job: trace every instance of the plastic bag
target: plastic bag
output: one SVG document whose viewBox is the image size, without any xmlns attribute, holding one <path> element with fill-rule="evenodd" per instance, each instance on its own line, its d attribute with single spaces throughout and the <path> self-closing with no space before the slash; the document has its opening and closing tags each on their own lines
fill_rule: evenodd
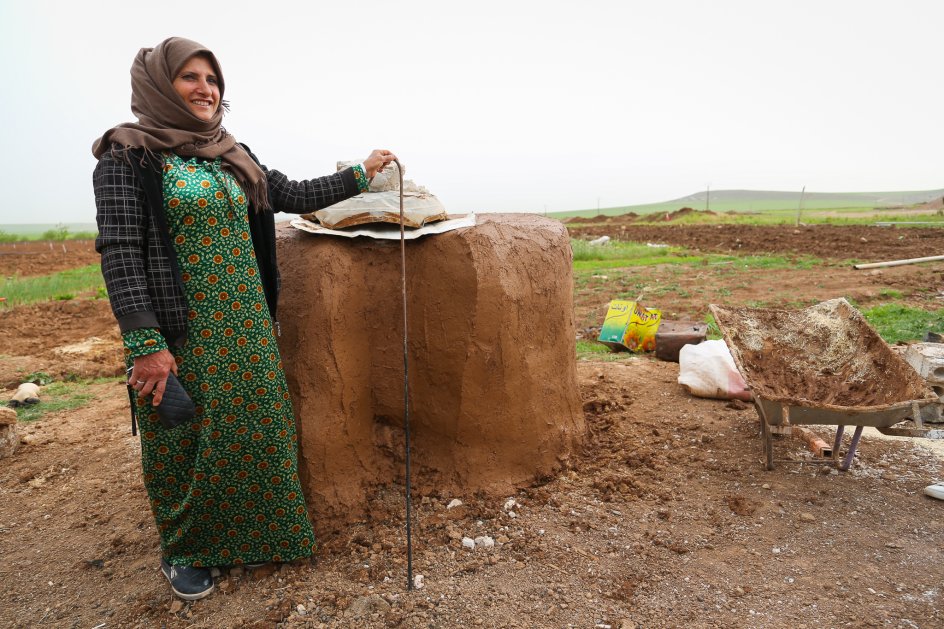
<svg viewBox="0 0 944 629">
<path fill-rule="evenodd" d="M 724 340 L 709 340 L 696 345 L 684 345 L 679 352 L 680 372 L 677 382 L 691 394 L 698 397 L 721 399 L 735 399 L 751 401 L 753 397 L 744 380 L 738 371 Z"/>
<path fill-rule="evenodd" d="M 598 340 L 615 351 L 627 350 L 637 352 L 650 351 L 655 349 L 655 336 L 661 320 L 661 311 L 653 309 L 648 309 L 634 301 L 614 300 L 610 304 Z"/>
</svg>

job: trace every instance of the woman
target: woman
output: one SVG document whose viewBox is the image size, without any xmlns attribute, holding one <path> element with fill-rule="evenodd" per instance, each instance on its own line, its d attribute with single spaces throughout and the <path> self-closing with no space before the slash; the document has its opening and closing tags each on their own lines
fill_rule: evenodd
<svg viewBox="0 0 944 629">
<path fill-rule="evenodd" d="M 174 37 L 138 53 L 132 66 L 132 111 L 139 120 L 109 129 L 92 147 L 99 162 L 93 175 L 99 232 L 96 244 L 112 307 L 122 333 L 130 373 L 129 384 L 138 394 L 132 417 L 140 424 L 144 480 L 161 539 L 163 572 L 177 596 L 193 601 L 212 592 L 211 567 L 293 560 L 312 554 L 314 539 L 297 474 L 294 420 L 274 334 L 278 279 L 275 255 L 273 211 L 308 212 L 336 203 L 366 189 L 370 178 L 395 158 L 389 151 L 375 150 L 362 164 L 326 177 L 298 182 L 260 164 L 253 154 L 220 126 L 225 108 L 223 76 L 214 54 L 194 41 Z M 172 429 L 162 428 L 153 409 L 161 402 L 169 372 L 176 374 L 198 409 L 192 422 Z"/>
</svg>

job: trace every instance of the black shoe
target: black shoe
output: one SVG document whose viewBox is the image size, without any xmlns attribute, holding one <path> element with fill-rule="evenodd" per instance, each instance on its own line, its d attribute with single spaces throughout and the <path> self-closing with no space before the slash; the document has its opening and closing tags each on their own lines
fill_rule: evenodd
<svg viewBox="0 0 944 629">
<path fill-rule="evenodd" d="M 172 566 L 162 557 L 161 562 L 161 571 L 168 580 L 175 595 L 184 600 L 197 600 L 208 596 L 214 589 L 214 583 L 209 569 L 186 566 Z"/>
</svg>

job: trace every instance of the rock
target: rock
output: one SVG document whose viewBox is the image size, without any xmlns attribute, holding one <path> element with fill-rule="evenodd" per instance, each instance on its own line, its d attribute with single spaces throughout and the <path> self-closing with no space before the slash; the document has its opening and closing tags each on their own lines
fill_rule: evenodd
<svg viewBox="0 0 944 629">
<path fill-rule="evenodd" d="M 816 520 L 815 516 L 809 513 L 804 512 L 800 514 L 799 519 L 804 522 L 815 522 Z"/>
<path fill-rule="evenodd" d="M 514 498 L 510 498 L 505 501 L 503 508 L 505 511 L 509 511 L 513 509 L 517 506 L 519 506 L 517 502 Z"/>
<path fill-rule="evenodd" d="M 347 611 L 348 615 L 355 617 L 364 617 L 374 613 L 385 613 L 390 609 L 390 605 L 383 597 L 378 594 L 373 594 L 357 598 L 350 606 Z"/>
<path fill-rule="evenodd" d="M 762 488 L 766 490 L 770 490 L 771 489 L 771 485 L 768 483 L 764 483 L 762 486 Z"/>
<path fill-rule="evenodd" d="M 443 515 L 446 520 L 461 520 L 465 518 L 469 515 L 469 509 L 465 504 L 461 504 L 450 509 L 447 509 Z"/>
<path fill-rule="evenodd" d="M 493 538 L 489 536 L 479 536 L 474 539 L 474 547 L 487 548 L 492 548 L 495 546 L 495 542 Z"/>
<path fill-rule="evenodd" d="M 11 408 L 5 407 L 0 407 L 0 459 L 10 456 L 14 454 L 20 442 L 17 432 L 17 418 L 16 411 Z"/>
<path fill-rule="evenodd" d="M 296 612 L 300 615 L 302 616 L 307 615 L 307 611 L 304 605 L 299 603 L 296 607 Z"/>
<path fill-rule="evenodd" d="M 15 410 L 11 408 L 3 406 L 0 406 L 0 425 L 11 425 L 17 423 L 17 415 Z"/>
<path fill-rule="evenodd" d="M 414 589 L 422 589 L 425 585 L 425 579 L 424 575 L 420 574 L 416 574 L 413 579 L 414 583 Z"/>
<path fill-rule="evenodd" d="M 475 542 L 472 538 L 466 537 L 462 537 L 462 546 L 472 551 L 475 547 Z"/>
<path fill-rule="evenodd" d="M 448 510 L 464 505 L 462 501 L 458 499 L 452 499 L 448 504 L 446 508 Z"/>
<path fill-rule="evenodd" d="M 171 603 L 169 610 L 170 614 L 176 614 L 183 610 L 185 606 L 185 604 L 182 600 L 176 599 Z"/>
<path fill-rule="evenodd" d="M 477 225 L 412 241 L 406 252 L 410 286 L 408 290 L 411 364 L 412 449 L 426 471 L 414 479 L 416 495 L 466 495 L 480 491 L 492 496 L 507 496 L 540 477 L 556 473 L 585 438 L 586 424 L 577 384 L 570 238 L 561 222 L 530 214 L 479 214 Z M 402 311 L 399 248 L 386 241 L 316 237 L 284 224 L 275 231 L 282 284 L 293 288 L 281 294 L 279 346 L 297 422 L 300 475 L 314 517 L 350 521 L 366 515 L 363 487 L 390 485 L 403 455 L 402 410 L 402 335 L 387 313 Z M 541 343 L 534 343 L 534 330 L 541 330 Z"/>
<path fill-rule="evenodd" d="M 453 540 L 462 540 L 463 536 L 460 530 L 451 523 L 447 523 L 446 530 L 448 537 Z"/>
</svg>

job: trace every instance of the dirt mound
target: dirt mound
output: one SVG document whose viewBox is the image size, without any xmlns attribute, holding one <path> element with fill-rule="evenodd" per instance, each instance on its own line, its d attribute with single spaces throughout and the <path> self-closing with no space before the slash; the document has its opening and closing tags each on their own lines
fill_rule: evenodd
<svg viewBox="0 0 944 629">
<path fill-rule="evenodd" d="M 678 210 L 665 214 L 660 220 L 666 222 L 670 222 L 689 215 L 704 216 L 717 216 L 716 212 L 708 210 L 701 211 L 688 207 L 683 207 Z"/>
<path fill-rule="evenodd" d="M 571 264 L 568 235 L 559 222 L 528 214 L 480 215 L 478 225 L 410 242 L 407 247 L 410 343 L 410 371 L 415 481 L 419 491 L 506 493 L 558 469 L 582 436 L 584 425 L 577 397 L 574 368 Z M 311 236 L 287 227 L 279 230 L 279 260 L 285 287 L 279 312 L 283 330 L 280 343 L 298 423 L 303 480 L 318 518 L 360 516 L 370 489 L 399 477 L 403 468 L 403 409 L 400 256 L 396 243 Z"/>
<path fill-rule="evenodd" d="M 919 204 L 915 206 L 916 209 L 927 210 L 939 210 L 944 209 L 944 198 L 937 198 L 932 200 L 925 203 Z"/>
<path fill-rule="evenodd" d="M 631 211 L 623 214 L 610 216 L 604 215 L 598 215 L 594 217 L 570 217 L 561 221 L 566 224 L 621 223 L 628 223 L 638 219 L 640 215 Z"/>
</svg>

